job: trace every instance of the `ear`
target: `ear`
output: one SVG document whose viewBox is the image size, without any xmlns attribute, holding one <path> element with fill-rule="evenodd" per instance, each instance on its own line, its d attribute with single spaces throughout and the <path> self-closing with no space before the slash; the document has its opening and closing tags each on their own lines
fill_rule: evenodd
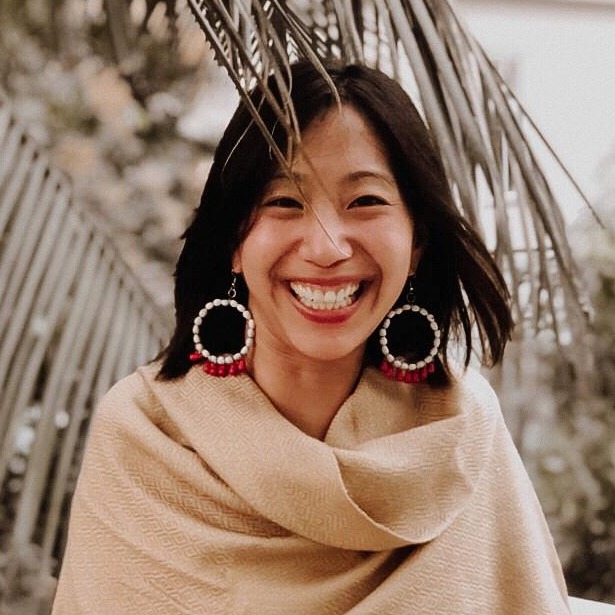
<svg viewBox="0 0 615 615">
<path fill-rule="evenodd" d="M 238 274 L 242 272 L 241 248 L 239 248 L 233 253 L 232 260 L 232 273 Z"/>
<path fill-rule="evenodd" d="M 409 277 L 415 274 L 417 269 L 424 250 L 424 245 L 415 245 L 412 250 L 411 259 L 408 274 Z"/>
<path fill-rule="evenodd" d="M 420 223 L 415 224 L 413 229 L 412 246 L 411 258 L 408 275 L 411 276 L 415 274 L 418 267 L 428 241 L 428 232 L 425 223 Z"/>
</svg>

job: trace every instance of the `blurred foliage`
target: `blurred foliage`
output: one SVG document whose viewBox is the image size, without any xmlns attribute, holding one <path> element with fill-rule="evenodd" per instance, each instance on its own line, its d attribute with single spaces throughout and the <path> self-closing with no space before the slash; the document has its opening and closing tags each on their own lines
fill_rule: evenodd
<svg viewBox="0 0 615 615">
<path fill-rule="evenodd" d="M 566 568 L 571 593 L 592 599 L 615 602 L 615 225 L 607 210 L 615 197 L 615 181 L 605 193 L 603 218 L 610 227 L 601 231 L 587 218 L 580 219 L 570 235 L 577 249 L 586 280 L 591 290 L 595 311 L 590 343 L 593 349 L 591 372 L 587 379 L 575 382 L 564 364 L 553 361 L 550 383 L 559 418 L 557 431 L 550 437 L 540 463 L 540 488 L 546 495 L 546 501 L 559 499 L 558 504 L 550 513 L 550 518 Z M 607 182 L 615 179 L 615 156 L 607 169 Z"/>
<path fill-rule="evenodd" d="M 0 86 L 10 95 L 23 122 L 27 124 L 39 142 L 49 148 L 54 164 L 71 175 L 77 197 L 107 220 L 125 257 L 159 304 L 171 307 L 170 271 L 179 247 L 179 236 L 199 196 L 208 167 L 213 141 L 179 135 L 178 125 L 214 72 L 200 33 L 175 20 L 171 2 L 136 0 L 124 3 L 123 10 L 107 13 L 105 7 L 122 5 L 108 0 L 0 0 Z M 615 603 L 615 252 L 612 229 L 598 232 L 590 218 L 579 222 L 572 239 L 593 296 L 596 313 L 592 335 L 591 377 L 576 375 L 556 351 L 554 340 L 546 333 L 529 343 L 513 346 L 503 370 L 502 405 L 543 504 L 565 569 L 571 594 Z M 38 416 L 24 417 L 21 446 L 10 468 L 12 477 L 0 503 L 0 534 L 7 529 Z M 605 163 L 605 204 L 615 198 L 615 157 Z M 27 557 L 35 571 L 35 548 Z M 116 21 L 114 36 L 108 14 Z M 0 553 L 0 571 L 7 566 Z"/>
<path fill-rule="evenodd" d="M 212 68 L 200 30 L 187 28 L 179 41 L 162 4 L 144 20 L 144 9 L 153 3 L 133 2 L 133 13 L 124 16 L 127 35 L 133 42 L 128 55 L 118 62 L 117 40 L 113 40 L 103 3 L 89 0 L 0 0 L 0 89 L 7 93 L 21 122 L 49 154 L 53 165 L 68 174 L 77 200 L 107 222 L 107 227 L 125 258 L 158 304 L 170 311 L 172 300 L 172 269 L 180 244 L 179 237 L 201 193 L 214 142 L 186 138 L 177 131 L 178 120 L 190 113 L 194 99 L 211 80 Z M 42 422 L 38 405 L 32 404 L 22 417 L 0 499 L 0 613 L 22 614 L 47 613 L 54 586 L 53 579 L 41 573 L 40 541 L 46 515 L 40 515 L 40 525 L 29 548 L 16 550 L 11 544 L 11 533 L 24 489 L 24 477 L 34 453 L 33 440 Z M 65 490 L 71 491 L 75 478 L 72 474 Z M 41 475 L 47 475 L 50 468 L 41 468 Z"/>
<path fill-rule="evenodd" d="M 558 350 L 552 337 L 545 334 L 514 348 L 504 369 L 514 374 L 514 382 L 502 388 L 502 406 L 507 409 L 520 452 L 529 471 L 546 514 L 565 572 L 570 594 L 593 600 L 615 603 L 615 224 L 606 229 L 599 229 L 588 213 L 574 223 L 570 236 L 593 301 L 595 312 L 586 347 L 565 350 L 582 354 L 586 363 L 586 371 L 578 372 Z M 606 190 L 601 214 L 604 220 L 613 220 L 607 213 L 615 196 L 615 182 Z M 615 179 L 615 156 L 605 165 L 605 177 Z"/>
<path fill-rule="evenodd" d="M 106 0 L 0 0 L 0 87 L 8 93 L 18 114 L 38 142 L 50 149 L 53 164 L 72 178 L 76 197 L 107 220 L 125 257 L 161 306 L 170 308 L 172 299 L 170 270 L 179 250 L 179 239 L 203 186 L 214 142 L 200 143 L 177 133 L 177 121 L 189 111 L 195 97 L 217 69 L 210 58 L 201 33 L 194 23 L 176 19 L 168 3 L 137 0 L 129 3 Z M 125 7 L 107 19 L 106 5 Z"/>
</svg>

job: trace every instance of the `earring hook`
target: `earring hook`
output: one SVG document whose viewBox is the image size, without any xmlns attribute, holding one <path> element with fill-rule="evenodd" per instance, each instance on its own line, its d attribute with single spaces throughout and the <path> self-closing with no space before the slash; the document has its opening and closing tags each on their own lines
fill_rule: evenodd
<svg viewBox="0 0 615 615">
<path fill-rule="evenodd" d="M 413 284 L 414 275 L 412 273 L 408 278 L 408 287 L 406 295 L 406 302 L 411 306 L 415 304 L 415 290 Z"/>
<path fill-rule="evenodd" d="M 234 272 L 232 272 L 232 279 L 230 287 L 227 293 L 227 297 L 230 299 L 234 299 L 237 295 L 236 285 L 237 281 L 237 274 Z"/>
</svg>

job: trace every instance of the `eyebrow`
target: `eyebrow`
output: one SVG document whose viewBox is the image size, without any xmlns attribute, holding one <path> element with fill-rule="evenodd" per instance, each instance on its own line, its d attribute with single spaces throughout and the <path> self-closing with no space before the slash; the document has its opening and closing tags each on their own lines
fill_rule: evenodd
<svg viewBox="0 0 615 615">
<path fill-rule="evenodd" d="M 388 173 L 383 173 L 376 171 L 366 170 L 354 172 L 348 175 L 346 179 L 349 183 L 354 183 L 359 181 L 363 179 L 376 179 L 395 186 L 396 184 L 394 177 Z"/>
<path fill-rule="evenodd" d="M 351 173 L 344 177 L 344 181 L 347 183 L 356 183 L 364 179 L 376 179 L 382 181 L 392 186 L 396 186 L 396 182 L 393 176 L 389 174 L 371 170 L 360 170 Z M 271 179 L 271 181 L 280 180 L 293 180 L 297 183 L 302 184 L 305 180 L 307 175 L 297 172 L 293 172 L 289 174 L 279 170 Z"/>
</svg>

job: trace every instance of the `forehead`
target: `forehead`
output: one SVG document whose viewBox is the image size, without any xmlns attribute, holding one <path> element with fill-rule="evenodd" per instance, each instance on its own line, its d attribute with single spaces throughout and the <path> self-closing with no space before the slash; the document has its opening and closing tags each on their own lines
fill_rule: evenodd
<svg viewBox="0 0 615 615">
<path fill-rule="evenodd" d="M 351 106 L 345 105 L 341 107 L 333 107 L 313 120 L 303 132 L 301 145 L 291 163 L 291 168 L 295 177 L 317 171 L 329 175 L 337 172 L 358 173 L 369 171 L 392 175 L 385 146 L 372 127 L 360 113 Z"/>
</svg>

